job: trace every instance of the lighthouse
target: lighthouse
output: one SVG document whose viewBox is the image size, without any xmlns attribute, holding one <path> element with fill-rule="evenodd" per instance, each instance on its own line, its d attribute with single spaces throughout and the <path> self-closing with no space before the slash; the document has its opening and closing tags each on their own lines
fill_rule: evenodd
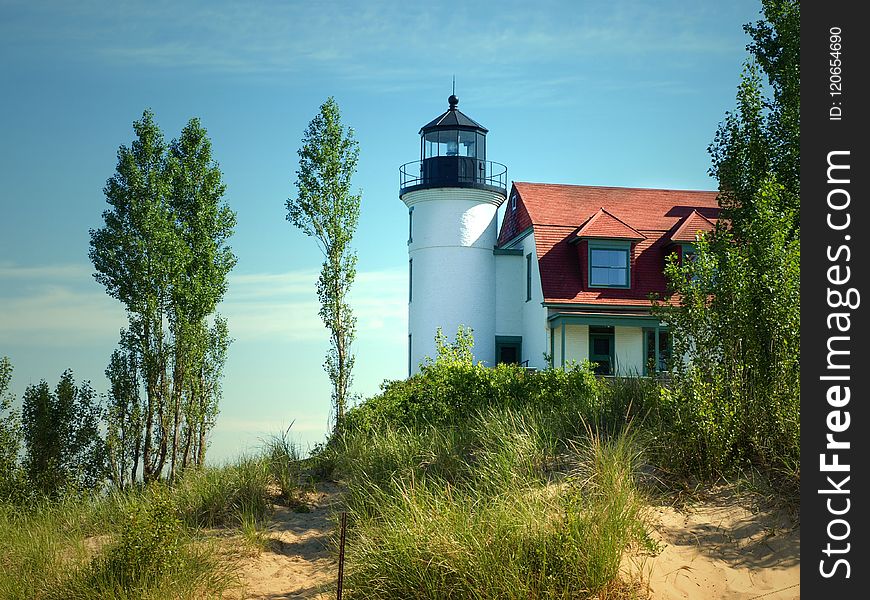
<svg viewBox="0 0 870 600">
<path fill-rule="evenodd" d="M 494 249 L 497 239 L 497 210 L 507 197 L 507 168 L 502 164 L 487 160 L 486 137 L 488 130 L 458 109 L 459 99 L 453 94 L 448 99 L 448 109 L 420 129 L 420 159 L 401 165 L 399 197 L 408 209 L 409 290 L 408 375 L 418 372 L 422 360 L 436 357 L 435 337 L 438 327 L 451 341 L 460 325 L 473 329 L 475 359 L 491 366 L 495 364 L 496 317 L 495 313 L 496 275 Z"/>
</svg>

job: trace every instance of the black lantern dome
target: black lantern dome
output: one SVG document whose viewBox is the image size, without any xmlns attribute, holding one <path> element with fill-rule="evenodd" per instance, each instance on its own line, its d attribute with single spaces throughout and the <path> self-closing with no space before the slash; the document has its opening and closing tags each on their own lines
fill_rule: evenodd
<svg viewBox="0 0 870 600">
<path fill-rule="evenodd" d="M 451 95 L 448 100 L 449 106 L 448 110 L 421 128 L 420 133 L 422 139 L 421 160 L 442 156 L 459 156 L 475 158 L 485 161 L 485 137 L 488 130 L 456 108 L 459 102 L 458 96 Z"/>
<path fill-rule="evenodd" d="M 454 93 L 448 99 L 449 109 L 420 129 L 421 143 L 421 160 L 408 163 L 400 168 L 400 195 L 416 189 L 443 187 L 472 187 L 499 191 L 506 194 L 506 166 L 486 161 L 486 135 L 488 130 L 458 109 L 459 99 Z"/>
</svg>

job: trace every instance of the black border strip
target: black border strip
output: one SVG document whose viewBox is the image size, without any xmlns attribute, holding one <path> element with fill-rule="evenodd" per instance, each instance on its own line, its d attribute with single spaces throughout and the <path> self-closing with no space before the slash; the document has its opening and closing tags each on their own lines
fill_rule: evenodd
<svg viewBox="0 0 870 600">
<path fill-rule="evenodd" d="M 867 152 L 869 102 L 865 82 L 870 64 L 868 42 L 870 24 L 858 15 L 859 2 L 812 2 L 801 2 L 801 190 L 802 256 L 801 281 L 801 472 L 801 596 L 808 598 L 867 598 L 870 576 L 870 532 L 867 527 L 868 501 L 868 437 L 870 430 L 868 405 L 867 316 L 870 293 L 866 283 L 870 218 L 867 210 L 870 169 Z M 837 35 L 841 36 L 840 48 L 832 47 Z M 829 446 L 829 433 L 835 443 Z"/>
</svg>

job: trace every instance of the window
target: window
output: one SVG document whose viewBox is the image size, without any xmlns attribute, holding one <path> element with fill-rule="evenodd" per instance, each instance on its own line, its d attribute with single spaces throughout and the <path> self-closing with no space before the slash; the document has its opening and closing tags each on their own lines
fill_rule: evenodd
<svg viewBox="0 0 870 600">
<path fill-rule="evenodd" d="M 690 262 L 695 260 L 696 256 L 696 250 L 694 246 L 690 244 L 682 244 L 682 258 L 684 262 Z"/>
<path fill-rule="evenodd" d="M 463 131 L 459 131 L 459 155 L 467 157 L 476 157 L 476 134 L 472 131 Z"/>
<path fill-rule="evenodd" d="M 656 331 L 653 329 L 644 329 L 645 342 L 644 345 L 644 375 L 652 375 L 669 371 L 672 352 L 672 342 L 671 337 L 668 331 L 663 329 L 659 329 L 658 336 L 658 364 L 656 364 Z"/>
<path fill-rule="evenodd" d="M 413 214 L 414 208 L 410 206 L 409 211 L 409 235 L 408 244 L 412 243 L 413 239 Z"/>
<path fill-rule="evenodd" d="M 495 344 L 496 346 L 496 364 L 519 364 L 522 353 L 522 336 L 496 336 Z"/>
<path fill-rule="evenodd" d="M 630 242 L 589 241 L 589 287 L 616 287 L 627 288 L 630 284 Z"/>
<path fill-rule="evenodd" d="M 532 268 L 532 257 L 531 253 L 526 255 L 526 301 L 530 301 L 532 296 L 532 278 L 531 274 Z"/>
<path fill-rule="evenodd" d="M 413 259 L 409 259 L 409 304 L 412 300 L 413 284 Z"/>
<path fill-rule="evenodd" d="M 514 194 L 511 197 L 511 202 L 510 206 L 512 211 L 515 211 L 517 207 L 517 196 L 518 195 Z"/>
</svg>

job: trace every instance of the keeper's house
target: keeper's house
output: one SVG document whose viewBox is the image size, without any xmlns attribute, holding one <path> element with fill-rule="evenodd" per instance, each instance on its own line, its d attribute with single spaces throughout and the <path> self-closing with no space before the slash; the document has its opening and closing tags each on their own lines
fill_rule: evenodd
<svg viewBox="0 0 870 600">
<path fill-rule="evenodd" d="M 435 357 L 435 331 L 440 327 L 449 338 L 461 325 L 473 328 L 475 358 L 489 365 L 513 361 L 537 368 L 591 360 L 600 375 L 642 375 L 667 369 L 671 342 L 667 331 L 651 313 L 650 293 L 666 294 L 665 257 L 676 252 L 681 260 L 691 255 L 697 233 L 712 230 L 718 215 L 717 192 L 600 187 L 513 182 L 508 194 L 506 166 L 486 160 L 486 129 L 458 110 L 458 97 L 450 96 L 448 110 L 421 129 L 421 159 L 400 167 L 400 197 L 409 210 L 409 373 L 416 373 L 425 357 Z M 499 231 L 496 211 L 507 200 Z"/>
</svg>

